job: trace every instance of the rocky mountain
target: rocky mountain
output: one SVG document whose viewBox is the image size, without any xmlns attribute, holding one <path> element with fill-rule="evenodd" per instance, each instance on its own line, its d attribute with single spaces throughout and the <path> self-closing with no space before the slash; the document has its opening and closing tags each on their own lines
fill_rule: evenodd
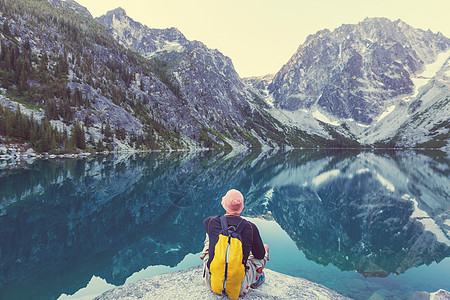
<svg viewBox="0 0 450 300">
<path fill-rule="evenodd" d="M 428 148 L 432 147 L 437 148 L 445 147 L 449 145 L 449 131 L 450 127 L 449 123 L 450 107 L 450 81 L 447 75 L 450 69 L 450 63 L 448 54 L 445 61 L 436 73 L 426 76 L 431 79 L 418 79 L 428 81 L 416 94 L 417 94 L 412 101 L 401 101 L 397 105 L 390 108 L 391 112 L 382 119 L 360 135 L 360 139 L 364 144 L 379 143 L 385 143 L 396 146 L 405 147 L 412 147 L 416 146 Z"/>
<path fill-rule="evenodd" d="M 161 65 L 170 82 L 176 87 L 177 95 L 201 124 L 208 127 L 212 126 L 222 132 L 224 127 L 244 126 L 246 119 L 243 115 L 243 110 L 249 111 L 250 107 L 245 87 L 235 70 L 231 60 L 223 55 L 219 51 L 209 49 L 199 41 L 190 42 L 175 28 L 161 30 L 151 29 L 133 20 L 127 16 L 124 10 L 119 8 L 97 19 L 101 24 L 105 26 L 120 43 L 150 59 L 156 64 Z"/>
<path fill-rule="evenodd" d="M 174 86 L 175 93 L 183 103 L 188 111 L 203 128 L 205 133 L 221 144 L 241 144 L 254 147 L 277 147 L 306 145 L 313 141 L 320 144 L 324 144 L 324 139 L 283 125 L 266 111 L 267 106 L 257 94 L 244 83 L 235 70 L 231 59 L 223 55 L 220 51 L 208 48 L 202 43 L 198 41 L 188 41 L 176 28 L 164 29 L 151 29 L 131 19 L 122 8 L 118 8 L 97 19 L 121 44 L 149 59 L 152 63 L 161 67 L 164 76 L 169 84 Z"/>
<path fill-rule="evenodd" d="M 393 22 L 383 18 L 368 18 L 356 25 L 343 25 L 332 32 L 323 30 L 309 36 L 289 61 L 276 75 L 269 88 L 274 97 L 275 103 L 282 108 L 291 110 L 306 109 L 310 110 L 318 109 L 339 119 L 351 119 L 366 125 L 371 124 L 390 102 L 396 97 L 411 95 L 414 91 L 413 79 L 419 75 L 427 64 L 434 62 L 439 54 L 450 49 L 450 40 L 439 34 L 415 29 L 400 20 Z"/>
<path fill-rule="evenodd" d="M 75 124 L 82 124 L 88 148 L 138 148 L 142 147 L 159 148 L 174 148 L 181 144 L 179 140 L 180 134 L 175 129 L 176 122 L 169 122 L 178 118 L 183 111 L 175 108 L 174 103 L 177 99 L 166 85 L 151 71 L 152 67 L 148 61 L 123 47 L 97 22 L 77 5 L 75 11 L 67 6 L 73 2 L 57 1 L 48 2 L 23 0 L 17 1 L 7 1 L 0 2 L 2 31 L 1 35 L 2 47 L 0 67 L 3 71 L 2 91 L 2 106 L 21 107 L 21 111 L 26 115 L 36 115 L 38 120 L 44 117 L 60 130 L 61 136 L 55 136 L 56 148 L 63 148 L 70 151 L 70 140 L 62 138 L 72 131 Z M 30 138 L 32 145 L 40 151 L 48 151 L 50 139 L 42 137 L 36 141 Z M 161 109 L 156 106 L 162 101 L 172 104 L 173 109 Z M 151 86 L 155 92 L 151 95 L 142 90 Z M 136 74 L 140 74 L 142 84 L 137 85 L 135 78 Z M 22 124 L 25 136 L 29 135 L 26 124 Z"/>
<path fill-rule="evenodd" d="M 438 146 L 446 143 L 441 140 L 448 140 L 448 89 L 450 82 L 446 72 L 448 68 L 446 62 L 449 58 L 450 40 L 441 34 L 414 28 L 400 20 L 393 22 L 384 18 L 368 18 L 356 25 L 343 25 L 332 32 L 326 29 L 309 36 L 287 63 L 280 70 L 267 88 L 276 107 L 288 111 L 308 113 L 317 119 L 335 126 L 337 131 L 343 134 L 349 133 L 351 137 L 366 145 L 380 142 L 397 146 L 415 146 L 435 138 L 441 141 Z M 443 108 L 443 112 L 436 120 L 433 116 Z M 382 119 L 394 110 L 388 121 Z M 429 126 L 421 126 L 425 122 Z M 421 137 L 412 138 L 416 134 Z M 432 137 L 427 138 L 429 132 Z M 423 90 L 418 89 L 423 86 Z"/>
<path fill-rule="evenodd" d="M 38 151 L 71 152 L 80 150 L 209 148 L 358 147 L 362 145 L 412 147 L 446 147 L 449 139 L 448 110 L 449 86 L 448 63 L 450 40 L 440 34 L 415 29 L 401 21 L 392 22 L 382 18 L 367 19 L 356 25 L 344 25 L 333 31 L 324 30 L 310 36 L 285 66 L 276 75 L 242 79 L 237 73 L 230 58 L 198 41 L 188 41 L 178 29 L 152 29 L 133 20 L 120 7 L 96 19 L 85 8 L 73 1 L 50 0 L 46 1 L 7 0 L 0 2 L 1 49 L 0 62 L 1 91 L 0 105 L 16 113 L 0 120 L 0 133 L 8 141 L 18 138 L 27 142 Z"/>
<path fill-rule="evenodd" d="M 39 2 L 27 0 L 14 1 L 6 0 L 1 3 L 2 48 L 7 49 L 0 58 L 0 67 L 4 70 L 1 101 L 3 106 L 16 111 L 20 105 L 20 112 L 29 118 L 33 115 L 33 121 L 22 120 L 20 115 L 16 117 L 24 131 L 18 136 L 27 138 L 38 151 L 71 151 L 75 148 L 86 149 L 147 149 L 261 147 L 295 147 L 327 144 L 325 138 L 298 128 L 292 128 L 281 123 L 265 110 L 265 105 L 261 98 L 240 79 L 229 58 L 197 41 L 189 41 L 176 29 L 151 29 L 130 19 L 122 9 L 117 9 L 95 20 L 83 8 L 72 1 L 57 1 Z M 38 129 L 43 132 L 39 135 L 30 134 L 30 123 L 48 119 L 52 126 L 58 129 L 59 133 Z M 2 135 L 18 137 L 9 124 L 0 125 Z M 80 125 L 82 133 L 74 134 L 73 129 Z"/>
</svg>

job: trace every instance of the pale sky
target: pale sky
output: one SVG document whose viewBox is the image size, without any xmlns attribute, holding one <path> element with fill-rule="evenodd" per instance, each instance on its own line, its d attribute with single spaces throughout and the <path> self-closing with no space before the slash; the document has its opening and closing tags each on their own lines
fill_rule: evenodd
<svg viewBox="0 0 450 300">
<path fill-rule="evenodd" d="M 393 21 L 400 19 L 414 27 L 426 30 L 430 29 L 435 33 L 439 31 L 450 39 L 450 0 L 287 0 L 136 0 L 75 0 L 88 9 L 95 18 L 121 6 L 131 18 L 151 28 L 163 28 L 176 27 L 190 40 L 199 40 L 210 48 L 217 49 L 232 59 L 236 70 L 241 77 L 275 74 L 288 60 L 305 40 L 307 36 L 325 28 L 332 30 L 343 24 L 355 24 L 367 17 L 387 17 Z"/>
</svg>

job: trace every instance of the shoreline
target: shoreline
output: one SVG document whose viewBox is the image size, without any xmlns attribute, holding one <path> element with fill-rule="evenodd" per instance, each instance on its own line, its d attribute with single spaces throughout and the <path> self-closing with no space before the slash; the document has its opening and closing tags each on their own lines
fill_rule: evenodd
<svg viewBox="0 0 450 300">
<path fill-rule="evenodd" d="M 122 300 L 179 299 L 228 299 L 228 298 L 212 293 L 202 280 L 202 265 L 198 265 L 187 269 L 175 272 L 158 275 L 135 282 L 116 287 L 97 296 L 93 299 L 99 300 L 122 299 Z M 352 299 L 341 295 L 335 291 L 324 286 L 302 278 L 287 275 L 264 268 L 266 279 L 264 283 L 256 289 L 250 289 L 248 294 L 239 298 L 244 300 L 269 299 L 328 299 L 337 300 Z"/>
<path fill-rule="evenodd" d="M 244 152 L 250 150 L 260 150 L 264 151 L 279 150 L 282 148 L 245 148 L 241 149 L 227 148 L 191 148 L 169 149 L 150 149 L 146 150 L 130 149 L 123 149 L 99 151 L 56 154 L 46 152 L 42 153 L 37 152 L 26 143 L 8 143 L 10 144 L 0 143 L 0 160 L 36 158 L 42 158 L 46 159 L 51 158 L 64 158 L 83 157 L 93 155 L 104 155 L 126 153 L 141 153 L 164 152 L 192 152 L 222 150 L 226 150 L 240 152 Z M 301 147 L 299 148 L 290 148 L 284 150 L 348 150 L 371 151 L 381 150 L 408 151 L 438 151 L 445 152 L 450 151 L 450 149 L 445 148 L 373 148 L 369 147 L 353 148 L 335 148 L 337 147 L 329 148 L 307 148 Z"/>
<path fill-rule="evenodd" d="M 153 276 L 134 282 L 115 287 L 99 295 L 90 295 L 96 300 L 110 300 L 114 299 L 131 300 L 170 299 L 207 299 L 211 300 L 228 299 L 228 298 L 215 294 L 203 283 L 202 276 L 202 264 L 179 271 Z M 309 280 L 284 274 L 265 268 L 266 281 L 262 285 L 255 289 L 250 289 L 248 294 L 238 298 L 244 300 L 277 299 L 281 300 L 296 299 L 315 299 L 319 300 L 324 299 L 337 300 L 352 299 L 339 293 L 334 290 Z M 416 291 L 411 295 L 410 300 L 423 300 L 427 299 L 442 300 L 446 300 L 450 299 L 450 292 L 440 289 L 435 292 Z M 383 299 L 383 295 L 382 291 L 376 291 L 369 299 Z"/>
<path fill-rule="evenodd" d="M 85 158 L 100 155 L 105 156 L 109 155 L 130 154 L 159 153 L 171 153 L 175 152 L 192 153 L 208 151 L 229 151 L 228 156 L 231 152 L 236 154 L 254 150 L 263 152 L 284 150 L 285 151 L 297 150 L 324 151 L 330 150 L 351 151 L 368 151 L 372 152 L 381 150 L 386 151 L 413 151 L 417 152 L 426 151 L 439 151 L 450 157 L 450 148 L 363 148 L 291 148 L 287 149 L 275 148 L 219 148 L 194 148 L 166 149 L 149 149 L 145 150 L 129 149 L 122 149 L 99 151 L 88 151 L 73 153 L 38 153 L 27 143 L 4 143 L 0 141 L 0 170 L 16 169 L 33 164 L 37 160 L 60 159 L 64 159 Z"/>
</svg>

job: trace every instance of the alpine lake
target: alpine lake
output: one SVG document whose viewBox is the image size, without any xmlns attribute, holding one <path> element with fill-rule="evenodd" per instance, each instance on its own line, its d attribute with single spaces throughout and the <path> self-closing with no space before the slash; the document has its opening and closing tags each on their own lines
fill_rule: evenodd
<svg viewBox="0 0 450 300">
<path fill-rule="evenodd" d="M 311 280 L 355 299 L 409 299 L 415 291 L 435 292 L 440 289 L 450 290 L 450 155 L 440 151 L 328 150 L 313 150 L 228 152 L 224 151 L 184 152 L 154 152 L 143 154 L 122 154 L 81 158 L 38 160 L 11 165 L 9 161 L 0 161 L 0 299 L 88 299 L 116 286 L 159 274 L 176 271 L 201 264 L 200 256 L 205 236 L 203 221 L 206 217 L 225 213 L 220 204 L 222 196 L 231 188 L 239 189 L 245 196 L 245 207 L 242 215 L 257 224 L 264 242 L 270 245 L 270 260 L 267 267 L 275 271 Z"/>
</svg>

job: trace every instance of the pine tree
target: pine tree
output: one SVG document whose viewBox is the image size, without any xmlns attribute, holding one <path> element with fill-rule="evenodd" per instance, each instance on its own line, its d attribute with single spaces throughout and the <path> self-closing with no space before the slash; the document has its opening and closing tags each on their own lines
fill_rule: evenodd
<svg viewBox="0 0 450 300">
<path fill-rule="evenodd" d="M 56 103 L 56 101 L 52 99 L 51 99 L 46 102 L 45 113 L 45 114 L 48 119 L 52 119 L 54 120 L 58 119 L 58 109 Z"/>
<path fill-rule="evenodd" d="M 50 145 L 50 149 L 56 149 L 57 145 L 56 147 L 56 136 L 54 135 L 56 135 L 53 131 L 51 134 Z"/>
<path fill-rule="evenodd" d="M 109 141 L 113 137 L 113 133 L 110 126 L 109 120 L 107 120 L 105 129 L 104 130 L 104 135 L 106 140 Z"/>
<path fill-rule="evenodd" d="M 31 47 L 30 43 L 29 38 L 27 38 L 24 43 L 23 46 L 24 49 L 28 51 L 32 50 L 31 49 Z"/>
<path fill-rule="evenodd" d="M 70 137 L 69 139 L 68 134 L 66 128 L 63 133 L 63 140 L 64 148 L 66 152 L 74 152 L 75 148 L 74 138 Z"/>
<path fill-rule="evenodd" d="M 38 130 L 36 122 L 34 120 L 34 115 L 31 116 L 30 127 L 30 142 L 33 144 L 37 142 L 39 137 L 38 134 Z"/>
<path fill-rule="evenodd" d="M 76 106 L 80 106 L 82 103 L 82 94 L 81 92 L 77 87 L 74 94 L 74 101 Z"/>
<path fill-rule="evenodd" d="M 11 35 L 9 24 L 7 18 L 3 24 L 3 29 L 2 27 L 3 32 L 7 35 Z"/>
<path fill-rule="evenodd" d="M 28 91 L 27 77 L 28 75 L 26 70 L 25 67 L 22 67 L 22 72 L 21 70 L 18 82 L 18 89 L 20 94 L 23 95 L 24 93 L 24 92 Z"/>
<path fill-rule="evenodd" d="M 86 114 L 84 120 L 84 126 L 87 128 L 89 128 L 91 124 L 90 118 L 89 118 L 88 114 Z"/>
<path fill-rule="evenodd" d="M 38 76 L 43 84 L 46 84 L 48 81 L 48 57 L 46 53 L 44 51 L 44 54 L 42 55 L 38 69 Z"/>
<path fill-rule="evenodd" d="M 86 147 L 85 133 L 83 129 L 78 122 L 72 127 L 72 132 L 71 139 L 73 139 L 73 142 L 76 147 L 83 150 L 87 148 Z"/>
<path fill-rule="evenodd" d="M 50 124 L 47 120 L 43 120 L 40 127 L 40 134 L 39 132 L 40 139 L 37 143 L 39 152 L 46 152 L 50 149 L 51 137 L 51 126 Z"/>
</svg>

